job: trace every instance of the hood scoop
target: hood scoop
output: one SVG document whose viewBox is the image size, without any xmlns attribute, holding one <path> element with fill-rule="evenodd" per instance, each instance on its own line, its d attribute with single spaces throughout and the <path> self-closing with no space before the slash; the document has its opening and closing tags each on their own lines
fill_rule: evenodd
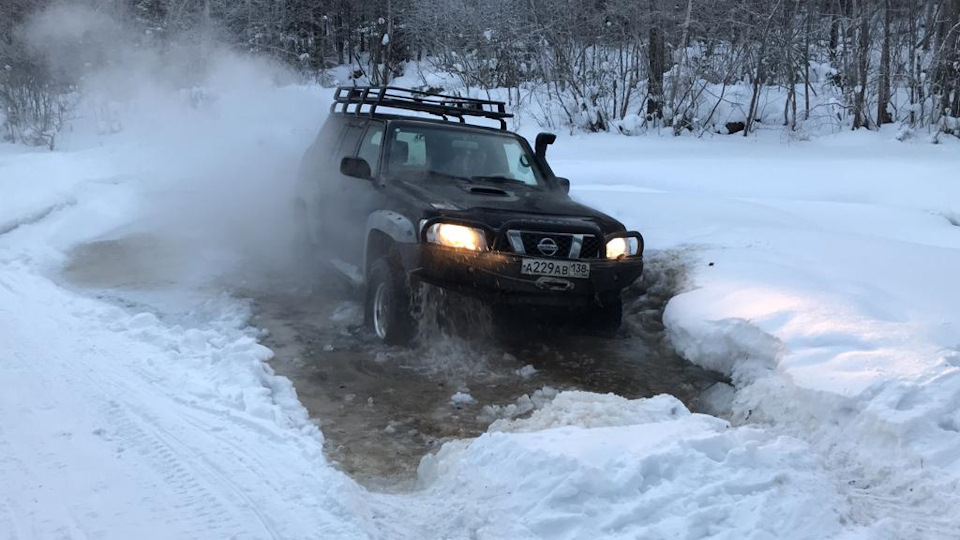
<svg viewBox="0 0 960 540">
<path fill-rule="evenodd" d="M 470 186 L 464 189 L 468 192 L 476 195 L 499 196 L 509 196 L 509 193 L 502 189 L 496 187 L 488 186 Z"/>
</svg>

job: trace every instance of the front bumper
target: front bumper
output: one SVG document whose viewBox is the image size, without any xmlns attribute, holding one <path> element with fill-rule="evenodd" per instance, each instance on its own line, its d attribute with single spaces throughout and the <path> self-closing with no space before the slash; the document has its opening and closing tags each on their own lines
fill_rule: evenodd
<svg viewBox="0 0 960 540">
<path fill-rule="evenodd" d="M 589 278 L 560 278 L 525 275 L 521 273 L 521 261 L 528 256 L 496 251 L 470 252 L 429 244 L 419 244 L 419 253 L 410 275 L 424 282 L 496 303 L 554 306 L 587 306 L 605 303 L 618 296 L 621 290 L 634 282 L 643 273 L 643 256 L 615 260 L 597 259 L 577 261 L 591 264 Z"/>
</svg>

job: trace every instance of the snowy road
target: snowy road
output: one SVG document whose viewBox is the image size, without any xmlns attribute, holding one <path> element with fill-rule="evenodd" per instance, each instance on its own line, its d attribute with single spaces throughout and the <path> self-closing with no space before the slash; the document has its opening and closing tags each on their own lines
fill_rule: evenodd
<svg viewBox="0 0 960 540">
<path fill-rule="evenodd" d="M 301 538 L 314 534 L 329 537 L 363 536 L 359 528 L 343 518 L 363 509 L 362 501 L 349 502 L 360 490 L 324 464 L 318 431 L 296 412 L 294 392 L 259 366 L 269 353 L 242 331 L 222 332 L 165 326 L 150 311 L 132 313 L 108 303 L 70 293 L 37 270 L 50 262 L 51 232 L 82 229 L 97 213 L 85 213 L 80 205 L 0 236 L 0 340 L 3 344 L 0 378 L 5 384 L 0 400 L 0 530 L 5 538 Z M 78 197 L 91 206 L 119 202 L 100 182 L 78 186 Z M 207 372 L 213 354 L 232 367 Z"/>
</svg>

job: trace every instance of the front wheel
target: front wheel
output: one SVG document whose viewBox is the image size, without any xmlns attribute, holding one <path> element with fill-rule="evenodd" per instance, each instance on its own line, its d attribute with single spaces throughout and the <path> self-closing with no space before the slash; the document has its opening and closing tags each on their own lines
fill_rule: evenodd
<svg viewBox="0 0 960 540">
<path fill-rule="evenodd" d="M 367 324 L 381 341 L 391 345 L 409 345 L 416 335 L 417 321 L 412 311 L 411 290 L 404 273 L 386 260 L 382 259 L 374 264 L 368 275 L 365 304 L 365 317 Z"/>
</svg>

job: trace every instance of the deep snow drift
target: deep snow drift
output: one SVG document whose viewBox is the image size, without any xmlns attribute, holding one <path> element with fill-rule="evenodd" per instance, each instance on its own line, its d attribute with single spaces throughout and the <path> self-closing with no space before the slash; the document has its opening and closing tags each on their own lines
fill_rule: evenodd
<svg viewBox="0 0 960 540">
<path fill-rule="evenodd" d="M 273 375 L 243 300 L 222 294 L 222 279 L 266 279 L 284 269 L 290 172 L 323 118 L 328 92 L 309 88 L 238 85 L 232 68 L 209 79 L 201 94 L 115 104 L 124 130 L 104 137 L 78 126 L 65 151 L 50 154 L 0 146 L 0 376 L 7 384 L 0 400 L 0 530 L 11 538 L 215 538 L 951 538 L 960 527 L 957 516 L 960 382 L 955 363 L 960 302 L 951 278 L 958 262 L 960 190 L 950 174 L 960 163 L 960 147 L 894 143 L 891 134 L 855 133 L 789 146 L 777 138 L 696 140 L 591 136 L 564 137 L 549 151 L 557 173 L 572 178 L 575 196 L 608 211 L 646 234 L 649 249 L 685 249 L 691 262 L 691 290 L 669 304 L 666 323 L 676 345 L 690 360 L 730 373 L 738 387 L 728 420 L 691 414 L 672 396 L 630 401 L 610 395 L 562 393 L 527 419 L 499 422 L 480 438 L 448 444 L 420 465 L 420 490 L 401 494 L 368 493 L 324 459 L 322 430 L 308 420 L 288 382 Z M 58 278 L 68 250 L 82 243 L 146 233 L 162 236 L 183 249 L 156 255 L 167 283 L 154 284 L 144 303 L 120 305 L 67 288 Z"/>
</svg>

